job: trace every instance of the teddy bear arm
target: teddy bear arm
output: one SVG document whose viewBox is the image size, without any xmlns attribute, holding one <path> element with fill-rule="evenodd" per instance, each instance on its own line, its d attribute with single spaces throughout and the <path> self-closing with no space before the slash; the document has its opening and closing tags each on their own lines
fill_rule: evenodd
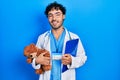
<svg viewBox="0 0 120 80">
<path fill-rule="evenodd" d="M 32 58 L 27 58 L 27 63 L 32 63 L 33 58 L 32 60 Z"/>
<path fill-rule="evenodd" d="M 36 69 L 36 74 L 40 74 L 44 73 L 44 70 L 42 69 L 42 65 L 40 69 Z"/>
</svg>

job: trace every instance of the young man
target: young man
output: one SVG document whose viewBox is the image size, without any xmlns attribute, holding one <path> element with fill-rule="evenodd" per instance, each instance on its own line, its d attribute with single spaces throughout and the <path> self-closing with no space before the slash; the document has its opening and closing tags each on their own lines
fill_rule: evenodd
<svg viewBox="0 0 120 80">
<path fill-rule="evenodd" d="M 44 33 L 39 36 L 36 46 L 39 48 L 43 48 L 49 51 L 51 56 L 51 58 L 46 57 L 42 56 L 44 55 L 44 53 L 39 56 L 33 60 L 32 64 L 35 69 L 41 68 L 40 67 L 40 65 L 48 65 L 50 63 L 52 66 L 51 70 L 47 71 L 40 75 L 40 76 L 39 80 L 76 80 L 75 75 L 75 68 L 77 68 L 83 65 L 85 62 L 87 58 L 85 54 L 85 52 L 79 37 L 75 34 L 68 31 L 63 25 L 63 24 L 65 17 L 66 10 L 64 6 L 63 8 L 63 5 L 56 3 L 58 2 L 54 2 L 50 4 L 46 7 L 45 13 L 48 19 L 51 26 L 51 30 Z M 78 46 L 77 45 L 76 55 L 74 56 L 69 53 L 65 53 L 65 50 L 66 42 L 70 40 L 74 40 L 75 39 L 79 39 Z M 63 65 L 67 67 L 66 71 L 62 71 L 63 69 Z M 37 62 L 37 66 L 36 64 Z"/>
</svg>

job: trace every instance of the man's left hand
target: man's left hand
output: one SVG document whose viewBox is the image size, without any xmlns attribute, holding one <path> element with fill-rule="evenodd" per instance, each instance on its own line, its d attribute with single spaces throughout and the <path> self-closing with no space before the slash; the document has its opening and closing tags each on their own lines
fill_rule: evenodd
<svg viewBox="0 0 120 80">
<path fill-rule="evenodd" d="M 66 65 L 70 65 L 72 63 L 72 59 L 70 54 L 64 54 L 62 57 L 62 64 Z"/>
</svg>

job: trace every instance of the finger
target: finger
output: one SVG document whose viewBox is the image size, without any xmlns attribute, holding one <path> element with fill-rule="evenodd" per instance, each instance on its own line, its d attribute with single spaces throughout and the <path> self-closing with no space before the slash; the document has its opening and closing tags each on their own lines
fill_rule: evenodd
<svg viewBox="0 0 120 80">
<path fill-rule="evenodd" d="M 63 59 L 62 62 L 69 63 L 72 61 L 69 59 Z"/>
<path fill-rule="evenodd" d="M 65 56 L 64 58 L 63 56 L 62 61 L 67 60 Z"/>
<path fill-rule="evenodd" d="M 62 61 L 62 64 L 65 64 L 65 61 Z"/>
<path fill-rule="evenodd" d="M 62 55 L 66 57 L 70 55 L 68 54 L 64 54 L 65 55 Z"/>
<path fill-rule="evenodd" d="M 50 57 L 45 57 L 44 56 L 45 60 L 50 60 Z"/>
<path fill-rule="evenodd" d="M 67 59 L 71 57 L 69 54 L 65 54 L 64 56 L 63 54 L 63 59 Z"/>
<path fill-rule="evenodd" d="M 39 55 L 43 55 L 42 56 L 46 54 L 48 52 L 44 52 Z"/>
<path fill-rule="evenodd" d="M 63 63 L 67 62 L 65 61 L 67 60 L 62 60 Z"/>
<path fill-rule="evenodd" d="M 63 56 L 62 59 L 63 60 L 68 60 L 70 58 L 68 57 Z"/>
<path fill-rule="evenodd" d="M 65 62 L 62 62 L 62 64 L 67 65 L 69 63 Z"/>
<path fill-rule="evenodd" d="M 46 60 L 45 63 L 45 65 L 49 65 L 50 63 L 50 61 Z"/>
<path fill-rule="evenodd" d="M 66 58 L 68 56 L 64 55 L 63 54 L 62 58 Z"/>
</svg>

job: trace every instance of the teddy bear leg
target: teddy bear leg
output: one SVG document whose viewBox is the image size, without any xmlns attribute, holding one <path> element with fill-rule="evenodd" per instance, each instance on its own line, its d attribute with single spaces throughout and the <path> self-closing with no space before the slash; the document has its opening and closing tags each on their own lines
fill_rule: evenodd
<svg viewBox="0 0 120 80">
<path fill-rule="evenodd" d="M 51 69 L 51 65 L 44 65 L 43 68 L 44 71 L 47 71 Z"/>
<path fill-rule="evenodd" d="M 38 69 L 36 69 L 36 74 L 42 74 L 44 72 L 42 68 Z"/>
</svg>

